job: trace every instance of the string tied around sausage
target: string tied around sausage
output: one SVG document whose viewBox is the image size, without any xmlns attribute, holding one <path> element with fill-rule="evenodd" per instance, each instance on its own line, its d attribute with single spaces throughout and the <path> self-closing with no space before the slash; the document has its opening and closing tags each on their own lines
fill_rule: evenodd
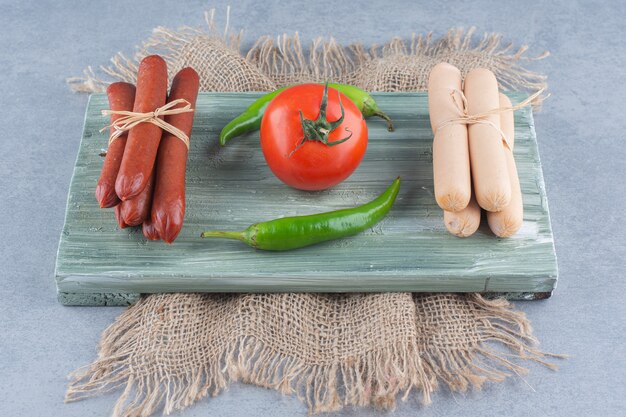
<svg viewBox="0 0 626 417">
<path fill-rule="evenodd" d="M 475 124 L 482 124 L 490 126 L 498 131 L 506 147 L 512 149 L 509 140 L 499 126 L 493 122 L 487 119 L 488 116 L 501 114 L 510 111 L 515 111 L 528 106 L 544 92 L 546 88 L 543 88 L 531 95 L 521 102 L 512 106 L 500 107 L 483 112 L 469 115 L 468 110 L 468 104 L 467 99 L 463 92 L 455 88 L 451 90 L 450 95 L 453 103 L 459 111 L 459 116 L 444 121 L 437 126 L 437 130 L 449 125 L 460 124 L 468 125 Z M 457 97 L 457 93 L 460 98 L 460 103 Z M 548 97 L 547 95 L 544 99 Z"/>
<path fill-rule="evenodd" d="M 114 131 L 109 138 L 109 145 L 125 133 L 134 127 L 142 123 L 151 123 L 170 133 L 182 141 L 189 150 L 190 138 L 180 129 L 164 121 L 162 117 L 195 111 L 191 107 L 191 102 L 181 98 L 170 102 L 158 108 L 151 112 L 144 112 L 146 113 L 119 110 L 119 111 L 107 109 L 101 111 L 103 116 L 121 115 L 116 121 L 99 130 L 102 132 L 112 127 Z M 182 107 L 176 107 L 182 104 Z"/>
</svg>

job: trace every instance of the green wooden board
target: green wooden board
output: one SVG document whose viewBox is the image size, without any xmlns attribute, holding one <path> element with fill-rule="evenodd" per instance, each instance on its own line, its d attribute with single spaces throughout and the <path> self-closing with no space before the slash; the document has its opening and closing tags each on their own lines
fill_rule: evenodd
<svg viewBox="0 0 626 417">
<path fill-rule="evenodd" d="M 108 123 L 99 113 L 108 106 L 105 94 L 92 94 L 87 110 L 83 136 L 70 188 L 65 223 L 60 241 L 55 274 L 60 302 L 69 305 L 120 305 L 134 302 L 140 293 L 169 292 L 350 292 L 386 291 L 507 293 L 510 298 L 544 298 L 551 293 L 557 281 L 557 267 L 546 197 L 531 110 L 527 108 L 516 112 L 515 153 L 523 194 L 525 213 L 523 227 L 514 238 L 500 239 L 491 234 L 485 222 L 473 237 L 462 239 L 448 234 L 433 195 L 432 168 L 432 134 L 429 123 L 426 93 L 380 93 L 374 95 L 381 107 L 395 120 L 396 132 L 389 133 L 383 120 L 369 119 L 369 146 L 362 164 L 348 180 L 331 190 L 310 193 L 290 189 L 273 176 L 265 164 L 259 145 L 258 133 L 233 140 L 226 148 L 220 148 L 217 139 L 222 127 L 258 97 L 260 93 L 201 93 L 198 100 L 187 174 L 187 213 L 184 227 L 174 245 L 147 241 L 139 228 L 118 229 L 111 209 L 99 209 L 94 196 L 94 190 L 102 164 L 99 154 L 106 146 L 107 134 L 97 131 Z M 382 192 L 398 174 L 403 181 L 397 201 L 389 214 L 380 224 L 357 236 L 283 253 L 256 251 L 236 241 L 199 239 L 200 232 L 207 229 L 242 229 L 255 222 L 286 216 L 309 214 L 362 204 Z M 515 103 L 521 101 L 525 96 L 515 93 L 510 96 Z"/>
</svg>

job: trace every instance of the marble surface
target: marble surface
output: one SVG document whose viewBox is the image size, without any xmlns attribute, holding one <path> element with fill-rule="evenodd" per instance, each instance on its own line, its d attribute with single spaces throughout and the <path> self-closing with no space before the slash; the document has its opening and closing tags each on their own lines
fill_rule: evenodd
<svg viewBox="0 0 626 417">
<path fill-rule="evenodd" d="M 430 30 L 437 35 L 454 26 L 477 26 L 479 31 L 503 32 L 507 41 L 530 44 L 534 53 L 550 50 L 552 57 L 528 65 L 549 75 L 551 96 L 535 119 L 553 223 L 560 273 L 559 287 L 548 301 L 516 303 L 529 316 L 544 349 L 573 355 L 556 373 L 531 365 L 531 374 L 464 394 L 438 391 L 431 406 L 422 407 L 415 398 L 399 405 L 394 416 L 463 416 L 589 415 L 618 416 L 626 414 L 625 286 L 626 232 L 620 210 L 626 206 L 625 67 L 626 50 L 625 1 L 574 1 L 534 2 L 504 1 L 447 1 L 445 6 L 430 2 L 397 1 L 343 2 L 318 1 L 299 4 L 272 0 L 264 2 L 232 1 L 231 26 L 246 29 L 246 47 L 259 35 L 299 32 L 305 41 L 319 34 L 333 35 L 341 42 L 361 41 L 367 44 Z M 119 49 L 129 52 L 156 26 L 203 25 L 203 10 L 216 6 L 218 22 L 224 23 L 226 6 L 216 1 L 163 2 L 157 1 L 60 2 L 0 0 L 0 89 L 2 96 L 0 147 L 0 221 L 0 265 L 2 277 L 0 315 L 0 414 L 15 416 L 108 416 L 119 392 L 68 405 L 62 403 L 68 372 L 94 359 L 100 333 L 121 312 L 120 308 L 68 308 L 57 304 L 53 277 L 54 263 L 71 173 L 79 143 L 87 96 L 70 93 L 64 81 L 67 76 L 79 74 L 86 65 L 102 65 Z M 179 416 L 305 416 L 306 408 L 297 400 L 269 390 L 237 384 L 218 397 L 205 399 Z M 370 409 L 348 409 L 337 416 L 381 415 Z"/>
</svg>

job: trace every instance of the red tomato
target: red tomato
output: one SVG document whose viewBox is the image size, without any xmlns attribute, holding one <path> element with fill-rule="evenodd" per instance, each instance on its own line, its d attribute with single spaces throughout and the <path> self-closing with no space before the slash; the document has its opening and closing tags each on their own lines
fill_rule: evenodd
<svg viewBox="0 0 626 417">
<path fill-rule="evenodd" d="M 334 130 L 328 129 L 328 123 L 323 127 L 319 122 L 315 129 L 320 136 L 308 134 L 313 138 L 323 137 L 325 133 L 328 144 L 318 140 L 304 140 L 304 130 L 300 115 L 301 111 L 306 124 L 311 127 L 320 115 L 324 86 L 316 84 L 303 84 L 288 88 L 273 99 L 265 110 L 261 125 L 261 147 L 268 166 L 279 179 L 289 186 L 304 190 L 322 190 L 338 184 L 350 176 L 360 163 L 365 153 L 367 145 L 367 126 L 359 108 L 348 98 L 341 93 L 341 103 L 344 109 L 344 119 Z M 334 122 L 342 117 L 338 91 L 328 87 L 328 102 L 326 110 L 326 122 Z M 332 143 L 343 139 L 350 136 L 345 142 L 333 145 Z"/>
</svg>

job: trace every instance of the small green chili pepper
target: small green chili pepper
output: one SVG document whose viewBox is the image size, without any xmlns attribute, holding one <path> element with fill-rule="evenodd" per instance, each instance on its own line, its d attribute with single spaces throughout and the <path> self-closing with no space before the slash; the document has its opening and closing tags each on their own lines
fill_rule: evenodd
<svg viewBox="0 0 626 417">
<path fill-rule="evenodd" d="M 367 92 L 357 87 L 350 85 L 331 83 L 327 84 L 345 95 L 358 107 L 365 118 L 376 116 L 383 118 L 387 123 L 388 127 L 388 131 L 392 132 L 395 130 L 391 120 L 379 107 L 371 95 Z"/>
<path fill-rule="evenodd" d="M 220 143 L 223 146 L 231 139 L 249 132 L 255 131 L 260 129 L 261 121 L 265 110 L 273 98 L 288 87 L 283 87 L 260 97 L 249 106 L 246 110 L 231 121 L 221 130 L 219 139 Z"/>
<path fill-rule="evenodd" d="M 287 217 L 251 225 L 247 229 L 238 232 L 218 231 L 209 231 L 202 233 L 201 238 L 223 238 L 239 240 L 256 249 L 276 251 L 281 251 L 299 248 L 330 240 L 351 236 L 363 231 L 379 222 L 388 212 L 396 199 L 400 186 L 400 180 L 398 176 L 393 182 L 389 188 L 375 199 L 363 205 L 354 208 L 332 211 L 324 213 L 302 216 Z"/>
<path fill-rule="evenodd" d="M 220 145 L 224 146 L 232 138 L 260 129 L 261 122 L 266 108 L 273 98 L 288 87 L 283 87 L 260 97 L 243 112 L 225 126 L 220 133 Z M 373 116 L 379 116 L 387 121 L 389 131 L 393 131 L 394 129 L 391 119 L 385 113 L 381 111 L 374 99 L 365 91 L 353 86 L 333 83 L 327 84 L 345 95 L 359 108 L 365 118 Z"/>
</svg>

